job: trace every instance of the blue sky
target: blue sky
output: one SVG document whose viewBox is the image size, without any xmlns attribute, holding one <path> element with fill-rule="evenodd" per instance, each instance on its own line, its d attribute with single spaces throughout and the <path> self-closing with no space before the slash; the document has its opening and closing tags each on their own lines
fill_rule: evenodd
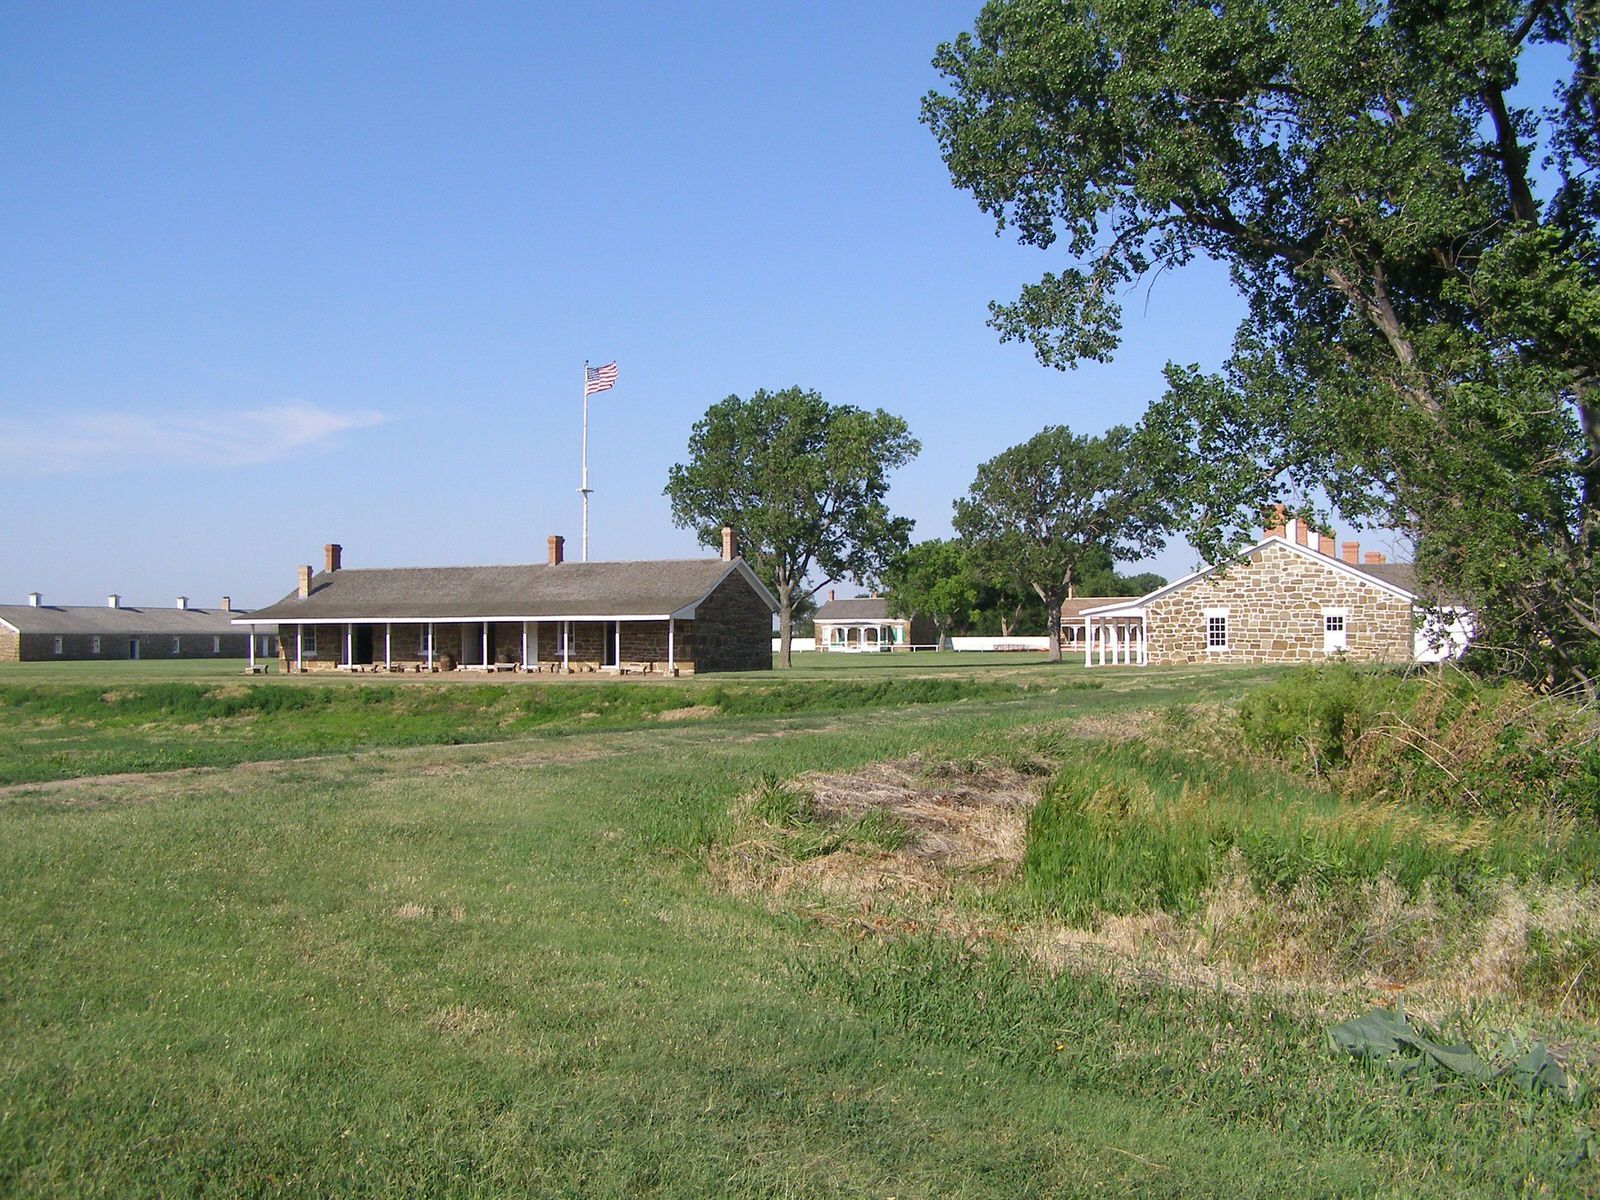
<svg viewBox="0 0 1600 1200">
<path fill-rule="evenodd" d="M 620 384 L 591 407 L 592 558 L 646 558 L 697 553 L 691 535 L 672 526 L 661 490 L 695 420 L 722 396 L 796 384 L 906 416 L 925 449 L 896 479 L 891 499 L 924 537 L 948 534 L 950 507 L 981 461 L 1053 422 L 1090 432 L 1136 417 L 1159 390 L 1166 360 L 1218 365 L 1242 310 L 1220 270 L 1206 264 L 1166 278 L 1130 302 L 1128 336 L 1116 364 L 1055 373 L 986 327 L 986 307 L 1059 261 L 1004 238 L 948 178 L 918 112 L 936 45 L 970 25 L 977 3 L 899 4 L 6 6 L 0 13 L 0 138 L 8 168 L 0 202 L 0 603 L 43 589 L 50 602 L 170 603 L 175 594 L 260 605 L 291 589 L 295 566 L 340 540 L 348 566 L 537 561 L 552 531 L 576 546 L 580 378 L 584 359 L 620 361 Z M 1192 565 L 1181 545 L 1154 560 L 1169 575 Z"/>
</svg>

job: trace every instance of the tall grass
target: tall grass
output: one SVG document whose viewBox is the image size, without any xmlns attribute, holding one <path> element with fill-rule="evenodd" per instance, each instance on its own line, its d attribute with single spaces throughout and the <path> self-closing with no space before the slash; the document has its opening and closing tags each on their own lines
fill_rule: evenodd
<svg viewBox="0 0 1600 1200">
<path fill-rule="evenodd" d="M 1570 700 L 1538 694 L 1519 682 L 1482 680 L 1449 666 L 1423 672 L 1377 671 L 1336 664 L 1294 672 L 1248 695 L 1238 707 L 1237 732 L 1244 746 L 1334 782 L 1349 795 L 1386 797 L 1490 815 L 1539 809 L 1600 820 L 1600 718 Z"/>
<path fill-rule="evenodd" d="M 1600 865 L 1600 837 L 1577 821 L 1555 824 L 1517 815 L 1491 820 L 1380 803 L 1355 804 L 1279 773 L 1229 766 L 1136 745 L 1108 748 L 1062 769 L 1031 816 L 1023 868 L 1024 888 L 1034 902 L 1071 923 L 1090 923 L 1101 915 L 1164 911 L 1181 917 L 1194 914 L 1224 871 L 1241 862 L 1253 884 L 1264 893 L 1308 886 L 1326 890 L 1348 883 L 1390 878 L 1413 896 L 1425 885 L 1473 894 L 1506 879 L 1591 881 Z"/>
</svg>

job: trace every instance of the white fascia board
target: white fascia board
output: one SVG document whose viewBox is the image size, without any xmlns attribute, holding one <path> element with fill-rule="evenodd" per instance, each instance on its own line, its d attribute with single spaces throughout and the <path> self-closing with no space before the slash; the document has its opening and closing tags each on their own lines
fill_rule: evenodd
<svg viewBox="0 0 1600 1200">
<path fill-rule="evenodd" d="M 458 616 L 438 617 L 426 616 L 298 618 L 272 618 L 249 620 L 235 620 L 233 624 L 298 625 L 336 625 L 353 624 L 372 625 L 395 624 L 462 624 L 527 622 L 531 623 L 638 621 L 667 621 L 673 614 L 611 614 L 599 615 L 587 614 L 527 616 L 514 615 Z"/>
<path fill-rule="evenodd" d="M 1116 605 L 1108 605 L 1081 611 L 1076 618 L 1069 618 L 1065 620 L 1076 620 L 1080 621 L 1091 616 L 1145 616 L 1144 598 L 1139 598 L 1134 602 Z"/>
<path fill-rule="evenodd" d="M 0 625 L 14 633 L 20 636 L 21 632 L 20 628 L 0 617 Z"/>
</svg>

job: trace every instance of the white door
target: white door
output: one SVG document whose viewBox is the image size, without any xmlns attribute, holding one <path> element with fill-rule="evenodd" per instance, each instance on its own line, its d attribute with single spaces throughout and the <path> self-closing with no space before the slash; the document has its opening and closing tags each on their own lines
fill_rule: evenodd
<svg viewBox="0 0 1600 1200">
<path fill-rule="evenodd" d="M 1346 614 L 1342 612 L 1330 612 L 1325 613 L 1323 617 L 1324 629 L 1324 643 L 1323 648 L 1326 655 L 1345 651 L 1347 647 Z"/>
</svg>

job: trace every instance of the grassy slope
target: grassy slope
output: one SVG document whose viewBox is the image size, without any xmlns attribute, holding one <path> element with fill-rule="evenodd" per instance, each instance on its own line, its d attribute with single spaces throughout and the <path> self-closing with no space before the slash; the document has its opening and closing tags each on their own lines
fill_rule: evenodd
<svg viewBox="0 0 1600 1200">
<path fill-rule="evenodd" d="M 498 765 L 528 747 L 411 750 L 229 774 L 178 793 L 154 777 L 99 808 L 100 790 L 14 795 L 0 810 L 0 1193 L 734 1195 L 1461 1195 L 1553 1178 L 1571 1120 L 1490 1095 L 1419 1096 L 1327 1058 L 1310 1026 L 1270 1014 L 1229 1014 L 1214 998 L 1126 994 L 1064 980 L 1044 988 L 932 948 L 865 945 L 706 891 L 694 850 L 721 833 L 729 801 L 761 775 L 852 765 L 933 744 L 953 754 L 1043 718 L 1194 695 L 1193 678 L 1143 679 L 1150 692 L 1033 693 L 1000 707 L 969 703 L 584 735 L 540 743 L 551 757 L 538 765 Z M 1458 1152 L 1471 1176 L 1449 1175 Z"/>
</svg>

